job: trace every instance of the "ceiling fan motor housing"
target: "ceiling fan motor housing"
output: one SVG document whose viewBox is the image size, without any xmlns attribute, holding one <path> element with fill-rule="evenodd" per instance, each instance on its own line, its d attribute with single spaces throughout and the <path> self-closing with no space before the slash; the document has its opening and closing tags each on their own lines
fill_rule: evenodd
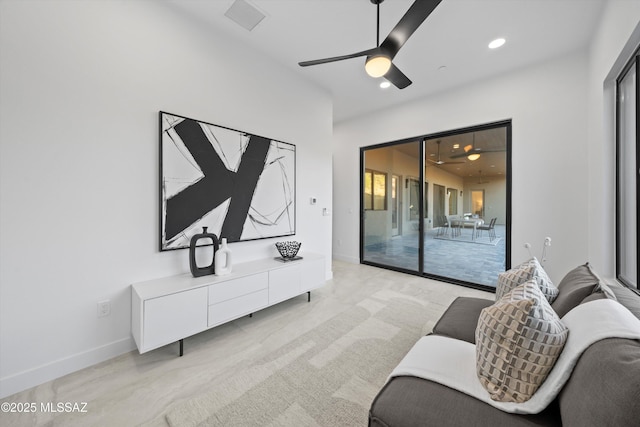
<svg viewBox="0 0 640 427">
<path fill-rule="evenodd" d="M 371 77 L 383 77 L 399 89 L 403 89 L 412 84 L 410 79 L 392 63 L 397 53 L 409 38 L 427 18 L 439 4 L 443 0 L 415 0 L 407 11 L 381 44 L 379 38 L 380 24 L 380 4 L 385 0 L 370 0 L 371 3 L 377 6 L 376 47 L 352 54 L 316 60 L 299 62 L 299 65 L 304 67 L 366 56 L 365 69 Z M 376 68 L 373 63 L 379 60 L 382 66 Z M 377 72 L 370 72 L 370 68 L 375 70 Z"/>
</svg>

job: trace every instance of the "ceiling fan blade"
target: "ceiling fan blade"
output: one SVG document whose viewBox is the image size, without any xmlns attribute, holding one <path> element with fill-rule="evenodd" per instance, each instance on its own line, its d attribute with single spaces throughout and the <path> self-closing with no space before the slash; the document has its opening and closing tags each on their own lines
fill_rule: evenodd
<svg viewBox="0 0 640 427">
<path fill-rule="evenodd" d="M 445 165 L 460 164 L 464 164 L 467 162 L 461 162 L 457 161 L 455 162 L 443 161 L 439 160 L 437 161 L 430 159 L 425 159 L 428 161 L 433 163 L 437 165 Z"/>
<path fill-rule="evenodd" d="M 507 150 L 505 149 L 489 150 L 479 149 L 475 149 L 468 152 L 467 152 L 456 154 L 449 157 L 450 159 L 461 158 L 466 157 L 472 154 L 482 154 L 498 152 L 504 152 Z"/>
<path fill-rule="evenodd" d="M 452 155 L 448 157 L 451 159 L 463 158 L 475 153 L 480 154 L 482 154 L 482 152 L 475 152 L 469 151 L 471 152 L 468 152 Z"/>
<path fill-rule="evenodd" d="M 393 59 L 400 49 L 406 42 L 409 38 L 434 10 L 442 0 L 416 0 L 405 14 L 392 30 L 380 46 L 381 51 L 388 55 Z"/>
<path fill-rule="evenodd" d="M 392 62 L 390 70 L 383 77 L 393 84 L 399 89 L 403 89 L 412 84 L 412 81 L 401 72 Z"/>
<path fill-rule="evenodd" d="M 321 59 L 308 61 L 299 62 L 299 66 L 303 67 L 316 65 L 333 62 L 364 56 L 368 56 L 373 55 L 379 52 L 379 48 L 373 48 L 367 50 L 347 55 L 340 56 Z"/>
</svg>

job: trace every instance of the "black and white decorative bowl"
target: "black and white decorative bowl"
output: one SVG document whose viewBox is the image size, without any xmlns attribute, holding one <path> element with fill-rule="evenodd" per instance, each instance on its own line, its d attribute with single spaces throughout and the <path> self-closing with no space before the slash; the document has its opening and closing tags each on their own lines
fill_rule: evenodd
<svg viewBox="0 0 640 427">
<path fill-rule="evenodd" d="M 290 259 L 295 258 L 301 246 L 301 242 L 293 241 L 286 241 L 282 242 L 276 242 L 275 245 L 278 251 L 283 259 Z"/>
</svg>

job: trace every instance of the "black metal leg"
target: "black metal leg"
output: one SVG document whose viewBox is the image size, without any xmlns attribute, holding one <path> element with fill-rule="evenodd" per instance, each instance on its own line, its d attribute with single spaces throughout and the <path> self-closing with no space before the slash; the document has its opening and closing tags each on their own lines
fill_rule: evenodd
<svg viewBox="0 0 640 427">
<path fill-rule="evenodd" d="M 251 318 L 253 314 L 254 313 L 250 313 L 249 316 Z"/>
<path fill-rule="evenodd" d="M 308 302 L 310 302 L 311 298 L 311 292 L 309 291 L 307 292 L 308 296 Z"/>
<path fill-rule="evenodd" d="M 180 339 L 179 342 L 179 356 L 182 357 L 183 355 L 183 339 Z"/>
</svg>

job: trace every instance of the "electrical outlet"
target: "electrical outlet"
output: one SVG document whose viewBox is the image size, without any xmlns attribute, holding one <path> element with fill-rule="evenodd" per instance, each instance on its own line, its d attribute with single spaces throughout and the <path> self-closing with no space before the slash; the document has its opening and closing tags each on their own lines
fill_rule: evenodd
<svg viewBox="0 0 640 427">
<path fill-rule="evenodd" d="M 111 311 L 111 309 L 110 300 L 105 300 L 97 303 L 97 316 L 100 317 L 105 317 L 110 315 Z"/>
</svg>

